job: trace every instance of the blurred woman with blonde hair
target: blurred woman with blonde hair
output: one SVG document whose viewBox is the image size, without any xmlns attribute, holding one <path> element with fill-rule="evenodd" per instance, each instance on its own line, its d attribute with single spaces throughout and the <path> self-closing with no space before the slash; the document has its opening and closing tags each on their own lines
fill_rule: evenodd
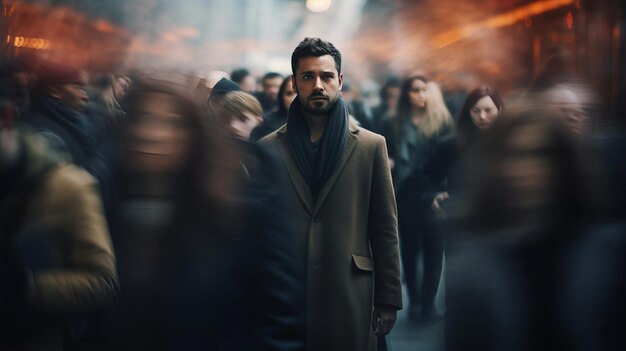
<svg viewBox="0 0 626 351">
<path fill-rule="evenodd" d="M 409 295 L 409 318 L 416 322 L 420 316 L 423 321 L 431 317 L 434 311 L 433 301 L 436 293 L 441 273 L 443 250 L 443 240 L 436 232 L 436 227 L 433 222 L 430 208 L 424 196 L 429 183 L 429 176 L 423 171 L 424 167 L 437 152 L 438 148 L 453 134 L 454 122 L 444 103 L 440 87 L 423 76 L 412 76 L 406 80 L 402 86 L 396 118 L 389 119 L 383 128 L 383 133 L 387 139 L 390 160 L 392 161 L 392 173 L 397 197 L 402 258 L 405 280 Z M 420 287 L 417 275 L 417 255 L 422 247 L 424 265 L 423 281 Z"/>
</svg>

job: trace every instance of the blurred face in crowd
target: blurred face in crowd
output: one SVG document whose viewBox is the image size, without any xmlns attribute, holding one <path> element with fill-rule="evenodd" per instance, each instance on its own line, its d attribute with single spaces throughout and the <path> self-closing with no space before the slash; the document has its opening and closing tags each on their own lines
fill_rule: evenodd
<svg viewBox="0 0 626 351">
<path fill-rule="evenodd" d="M 474 106 L 470 109 L 470 114 L 472 121 L 476 127 L 482 130 L 488 129 L 495 121 L 499 115 L 499 111 L 496 105 L 491 97 L 487 95 L 479 99 Z"/>
<path fill-rule="evenodd" d="M 409 100 L 412 107 L 419 108 L 426 108 L 427 91 L 427 87 L 426 83 L 416 78 L 412 83 L 411 88 L 409 91 Z"/>
<path fill-rule="evenodd" d="M 255 78 L 251 75 L 248 75 L 241 81 L 240 86 L 243 91 L 253 94 L 256 90 L 256 82 Z"/>
<path fill-rule="evenodd" d="M 294 90 L 292 80 L 288 80 L 285 87 L 282 98 L 282 102 L 287 109 L 288 109 L 291 104 L 295 98 L 296 97 L 296 93 Z"/>
<path fill-rule="evenodd" d="M 176 172 L 182 169 L 188 157 L 192 141 L 192 133 L 190 124 L 182 103 L 178 98 L 169 94 L 152 92 L 144 94 L 137 98 L 129 128 L 125 147 L 130 167 L 140 172 L 157 173 L 167 173 Z"/>
<path fill-rule="evenodd" d="M 58 99 L 72 109 L 80 111 L 85 107 L 89 99 L 84 84 L 66 84 L 54 87 L 50 89 L 50 95 L 54 98 Z"/>
<path fill-rule="evenodd" d="M 386 92 L 387 96 L 387 100 L 386 102 L 388 107 L 392 109 L 398 108 L 397 107 L 401 92 L 401 88 L 399 87 L 392 86 L 387 88 Z"/>
<path fill-rule="evenodd" d="M 336 66 L 334 59 L 330 54 L 318 57 L 304 57 L 299 59 L 298 70 L 294 76 L 294 85 L 301 103 L 305 111 L 312 115 L 324 115 L 328 113 L 336 103 L 339 98 L 343 80 L 343 75 L 338 72 Z"/>
<path fill-rule="evenodd" d="M 252 112 L 248 111 L 242 111 L 239 115 L 228 114 L 230 131 L 231 135 L 239 139 L 244 140 L 249 140 L 251 134 L 254 129 L 261 124 L 263 120 L 262 116 L 255 116 Z"/>
<path fill-rule="evenodd" d="M 277 99 L 280 87 L 281 84 L 283 79 L 280 77 L 276 77 L 274 78 L 270 78 L 264 79 L 262 85 L 264 94 L 270 99 L 274 101 Z"/>
<path fill-rule="evenodd" d="M 550 101 L 556 117 L 561 118 L 567 125 L 574 134 L 582 134 L 587 127 L 588 117 L 585 112 L 581 101 L 575 93 L 570 89 L 558 87 L 549 92 L 548 92 Z"/>
</svg>

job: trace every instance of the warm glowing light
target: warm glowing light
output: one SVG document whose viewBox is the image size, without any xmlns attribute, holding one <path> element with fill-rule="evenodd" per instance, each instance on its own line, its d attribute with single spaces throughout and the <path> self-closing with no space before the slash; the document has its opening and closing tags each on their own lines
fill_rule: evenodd
<svg viewBox="0 0 626 351">
<path fill-rule="evenodd" d="M 567 28 L 571 30 L 573 26 L 573 15 L 571 11 L 570 10 L 567 14 L 566 19 Z"/>
<path fill-rule="evenodd" d="M 306 0 L 306 8 L 312 12 L 319 13 L 327 11 L 331 6 L 332 4 L 332 0 Z"/>
<path fill-rule="evenodd" d="M 20 36 L 16 36 L 13 43 L 14 47 L 19 48 L 27 48 L 39 50 L 47 50 L 50 46 L 50 42 L 47 40 L 39 38 L 29 38 Z M 10 40 L 10 36 L 8 36 L 8 40 Z"/>
<path fill-rule="evenodd" d="M 536 1 L 500 15 L 495 16 L 481 22 L 468 25 L 464 27 L 451 30 L 434 36 L 431 43 L 433 47 L 439 49 L 450 45 L 467 38 L 479 31 L 485 29 L 494 29 L 511 25 L 527 18 L 550 11 L 555 9 L 573 4 L 575 0 L 547 0 L 545 1 Z"/>
<path fill-rule="evenodd" d="M 7 35 L 7 38 L 6 43 L 9 44 L 11 40 L 11 35 Z"/>
</svg>

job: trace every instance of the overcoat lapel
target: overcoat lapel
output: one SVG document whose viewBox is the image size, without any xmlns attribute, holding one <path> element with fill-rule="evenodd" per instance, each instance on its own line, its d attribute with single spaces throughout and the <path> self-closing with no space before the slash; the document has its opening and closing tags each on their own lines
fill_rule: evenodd
<svg viewBox="0 0 626 351">
<path fill-rule="evenodd" d="M 289 176 L 298 194 L 310 215 L 319 210 L 328 196 L 330 191 L 337 180 L 341 172 L 352 154 L 358 143 L 358 138 L 356 135 L 360 129 L 351 123 L 347 143 L 342 157 L 336 168 L 331 176 L 324 184 L 316 201 L 315 201 L 310 187 L 301 174 L 290 149 L 287 139 L 284 134 L 288 131 L 285 124 L 278 132 L 282 137 L 279 143 L 279 150 L 285 162 Z"/>
<path fill-rule="evenodd" d="M 308 184 L 301 174 L 290 149 L 288 143 L 286 136 L 279 141 L 279 151 L 284 159 L 289 177 L 293 184 L 298 194 L 310 215 L 313 213 L 313 208 L 315 203 L 310 186 Z M 287 128 L 283 127 L 282 134 Z"/>
</svg>

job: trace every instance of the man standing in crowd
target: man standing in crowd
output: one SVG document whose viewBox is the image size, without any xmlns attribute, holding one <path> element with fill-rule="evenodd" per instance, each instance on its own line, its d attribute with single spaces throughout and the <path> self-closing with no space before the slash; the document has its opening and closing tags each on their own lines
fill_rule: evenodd
<svg viewBox="0 0 626 351">
<path fill-rule="evenodd" d="M 396 317 L 396 311 L 402 307 L 397 228 L 397 213 L 386 147 L 384 138 L 350 123 L 347 105 L 340 96 L 343 78 L 341 71 L 341 53 L 330 43 L 317 38 L 307 38 L 298 45 L 292 55 L 293 85 L 298 95 L 289 109 L 288 124 L 261 141 L 277 148 L 286 165 L 291 184 L 286 190 L 294 201 L 288 216 L 294 220 L 294 234 L 298 239 L 307 273 L 307 346 L 309 351 L 356 350 L 376 350 L 375 328 L 383 335 L 392 330 Z"/>
<path fill-rule="evenodd" d="M 278 104 L 277 99 L 280 86 L 284 78 L 279 74 L 275 72 L 269 72 L 264 75 L 262 79 L 262 91 L 257 93 L 255 96 L 260 102 L 262 106 L 265 113 L 269 113 L 273 112 L 278 108 Z"/>
</svg>

